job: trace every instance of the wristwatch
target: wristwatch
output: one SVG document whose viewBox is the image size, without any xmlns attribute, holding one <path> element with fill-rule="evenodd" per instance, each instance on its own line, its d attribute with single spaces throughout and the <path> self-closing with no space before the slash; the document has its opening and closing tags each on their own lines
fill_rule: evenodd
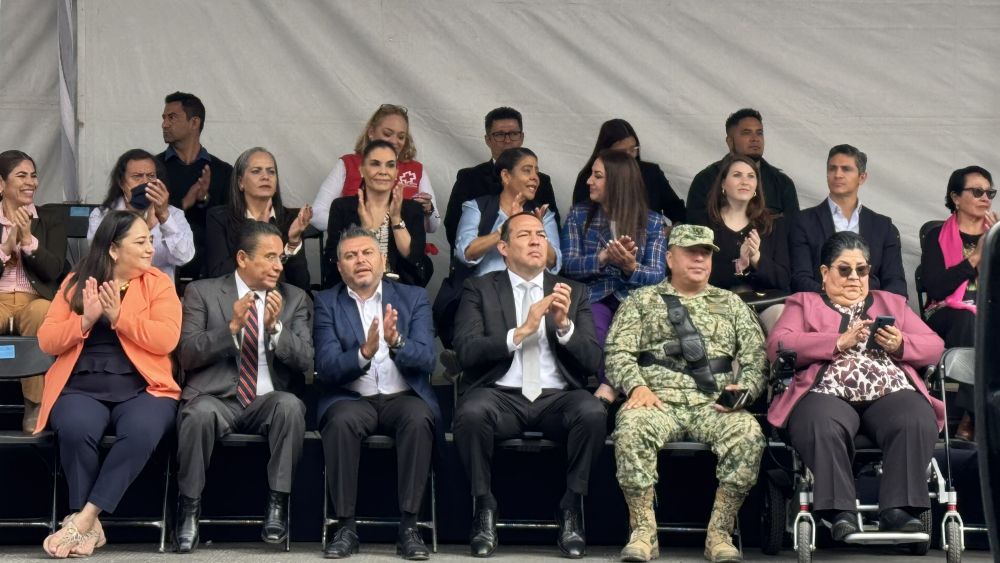
<svg viewBox="0 0 1000 563">
<path fill-rule="evenodd" d="M 405 344 L 405 341 L 402 334 L 398 334 L 396 339 L 394 343 L 390 344 L 389 347 L 391 352 L 397 352 L 398 350 L 402 349 Z"/>
<path fill-rule="evenodd" d="M 390 227 L 394 230 L 404 230 L 406 227 L 405 221 L 401 219 L 399 223 L 395 225 L 393 225 Z"/>
</svg>

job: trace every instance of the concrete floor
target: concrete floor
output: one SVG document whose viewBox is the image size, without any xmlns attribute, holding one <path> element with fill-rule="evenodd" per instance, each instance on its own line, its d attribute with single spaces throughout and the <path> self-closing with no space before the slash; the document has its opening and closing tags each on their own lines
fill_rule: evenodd
<svg viewBox="0 0 1000 563">
<path fill-rule="evenodd" d="M 289 553 L 261 544 L 221 543 L 200 546 L 196 552 L 182 557 L 171 553 L 163 554 L 156 553 L 151 544 L 135 544 L 109 545 L 96 552 L 93 558 L 99 561 L 128 563 L 181 561 L 185 563 L 208 562 L 237 562 L 242 563 L 267 562 L 318 561 L 321 557 L 321 546 L 317 543 L 294 543 Z M 844 547 L 819 551 L 814 554 L 815 561 L 855 561 L 885 563 L 918 563 L 944 560 L 944 553 L 934 549 L 924 557 L 912 557 L 887 548 L 862 548 Z M 536 546 L 501 546 L 490 560 L 519 562 L 561 561 L 556 547 Z M 40 546 L 0 546 L 0 562 L 49 560 Z M 395 554 L 394 546 L 387 544 L 366 544 L 359 555 L 351 557 L 351 561 L 363 562 L 382 561 L 402 561 Z M 658 561 L 681 562 L 703 562 L 701 550 L 693 548 L 672 549 L 661 545 L 663 551 Z M 463 545 L 441 545 L 438 553 L 432 555 L 431 561 L 469 561 L 468 548 Z M 758 549 L 749 549 L 745 555 L 747 561 L 778 563 L 796 561 L 794 554 L 786 549 L 778 556 L 763 555 Z M 587 560 L 598 561 L 617 561 L 619 548 L 597 546 L 590 548 Z M 993 561 L 989 552 L 983 551 L 966 551 L 962 561 L 977 562 Z"/>
</svg>

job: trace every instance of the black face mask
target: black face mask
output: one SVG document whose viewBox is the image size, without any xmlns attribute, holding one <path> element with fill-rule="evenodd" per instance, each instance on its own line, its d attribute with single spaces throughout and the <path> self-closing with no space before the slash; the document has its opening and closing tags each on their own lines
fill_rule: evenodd
<svg viewBox="0 0 1000 563">
<path fill-rule="evenodd" d="M 145 210 L 151 205 L 146 193 L 147 184 L 144 183 L 132 188 L 131 192 L 131 196 L 129 204 L 132 208 L 139 210 Z"/>
</svg>

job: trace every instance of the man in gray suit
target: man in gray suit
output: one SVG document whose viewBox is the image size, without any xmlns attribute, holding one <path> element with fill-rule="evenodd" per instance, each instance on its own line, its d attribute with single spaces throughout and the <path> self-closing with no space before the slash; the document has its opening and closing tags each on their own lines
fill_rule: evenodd
<svg viewBox="0 0 1000 563">
<path fill-rule="evenodd" d="M 278 281 L 282 267 L 284 245 L 279 231 L 269 223 L 250 221 L 241 230 L 234 273 L 191 283 L 186 287 L 179 358 L 186 377 L 178 418 L 178 481 L 180 496 L 176 530 L 177 552 L 189 553 L 197 546 L 200 496 L 205 484 L 205 475 L 216 439 L 232 432 L 267 434 L 271 454 L 267 469 L 270 492 L 262 534 L 264 542 L 281 543 L 287 536 L 287 504 L 296 465 L 300 457 L 305 427 L 305 405 L 295 394 L 304 384 L 304 375 L 313 371 L 312 304 L 305 291 Z"/>
</svg>

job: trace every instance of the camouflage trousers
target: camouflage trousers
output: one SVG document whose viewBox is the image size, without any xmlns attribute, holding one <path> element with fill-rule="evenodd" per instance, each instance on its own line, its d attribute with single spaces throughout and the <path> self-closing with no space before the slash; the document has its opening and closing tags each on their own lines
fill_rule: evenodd
<svg viewBox="0 0 1000 563">
<path fill-rule="evenodd" d="M 617 480 L 624 491 L 642 491 L 653 487 L 658 480 L 657 461 L 660 448 L 668 442 L 688 439 L 709 445 L 717 459 L 716 475 L 719 482 L 738 493 L 746 494 L 756 481 L 765 441 L 761 428 L 752 415 L 743 410 L 727 413 L 716 412 L 711 403 L 695 406 L 664 403 L 664 408 L 619 409 L 613 434 L 617 466 Z"/>
</svg>

